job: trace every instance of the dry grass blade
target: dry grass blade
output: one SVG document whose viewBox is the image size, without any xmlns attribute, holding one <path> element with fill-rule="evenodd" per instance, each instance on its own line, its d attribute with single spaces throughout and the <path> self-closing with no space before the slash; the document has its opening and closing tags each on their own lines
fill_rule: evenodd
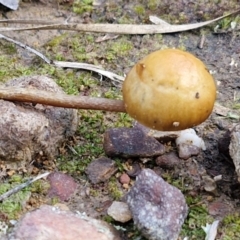
<svg viewBox="0 0 240 240">
<path fill-rule="evenodd" d="M 0 33 L 0 38 L 1 38 L 8 41 L 13 43 L 29 51 L 30 52 L 31 52 L 43 59 L 46 63 L 50 64 L 52 62 L 49 59 L 42 54 L 36 50 L 28 46 L 27 45 L 20 42 L 12 39 L 8 37 L 1 34 Z"/>
<path fill-rule="evenodd" d="M 55 61 L 53 62 L 55 66 L 65 68 L 65 67 L 70 68 L 84 69 L 87 70 L 96 72 L 104 76 L 109 78 L 110 79 L 119 83 L 122 83 L 124 79 L 125 78 L 121 76 L 109 71 L 107 71 L 98 66 L 97 66 L 90 64 L 85 63 L 69 62 L 59 61 Z"/>
<path fill-rule="evenodd" d="M 145 25 L 123 24 L 81 24 L 73 23 L 53 24 L 49 24 L 41 26 L 37 26 L 22 28 L 11 28 L 7 27 L 3 28 L 0 28 L 0 32 L 9 31 L 13 31 L 36 30 L 42 30 L 57 29 L 74 31 L 91 32 L 104 33 L 127 34 L 146 34 L 165 33 L 169 33 L 186 31 L 199 28 L 210 24 L 217 21 L 234 14 L 239 13 L 240 9 L 239 9 L 231 13 L 220 17 L 215 19 L 199 23 L 188 24 L 178 25 L 168 25 L 166 24 L 158 26 L 159 25 Z"/>
</svg>

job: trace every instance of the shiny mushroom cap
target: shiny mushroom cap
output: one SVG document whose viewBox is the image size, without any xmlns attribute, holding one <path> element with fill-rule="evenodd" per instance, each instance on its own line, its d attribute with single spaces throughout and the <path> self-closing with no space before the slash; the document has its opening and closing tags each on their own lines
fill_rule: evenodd
<svg viewBox="0 0 240 240">
<path fill-rule="evenodd" d="M 193 127 L 205 121 L 211 113 L 213 108 L 216 96 L 216 85 L 213 78 L 204 64 L 198 58 L 187 52 L 175 49 L 166 49 L 153 52 L 138 62 L 129 72 L 123 84 L 123 97 L 126 110 L 128 114 L 144 125 L 153 129 L 164 131 L 172 131 L 181 130 Z"/>
</svg>

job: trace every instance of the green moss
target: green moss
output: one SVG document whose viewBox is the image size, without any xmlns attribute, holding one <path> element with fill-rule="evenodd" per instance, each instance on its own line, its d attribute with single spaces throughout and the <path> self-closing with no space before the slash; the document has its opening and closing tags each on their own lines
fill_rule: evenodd
<svg viewBox="0 0 240 240">
<path fill-rule="evenodd" d="M 50 186 L 48 181 L 46 181 L 42 179 L 41 179 L 37 181 L 36 181 L 33 183 L 32 183 L 30 187 L 31 193 L 37 193 L 42 195 L 43 193 L 43 195 L 47 194 L 48 191 Z"/>
<path fill-rule="evenodd" d="M 67 37 L 67 36 L 66 32 L 65 34 L 62 34 L 58 36 L 56 36 L 49 41 L 46 45 L 47 48 L 53 48 L 58 47 L 63 40 Z"/>
<path fill-rule="evenodd" d="M 221 224 L 221 230 L 223 233 L 222 240 L 236 240 L 240 239 L 240 214 L 238 213 L 234 213 L 234 214 L 226 216 L 223 220 Z"/>
<path fill-rule="evenodd" d="M 118 180 L 114 177 L 112 177 L 108 183 L 108 190 L 111 197 L 115 200 L 120 200 L 122 198 L 123 194 L 123 193 L 118 186 L 118 182 L 117 182 Z"/>
<path fill-rule="evenodd" d="M 227 17 L 219 21 L 218 20 L 217 26 L 218 24 L 219 29 L 224 30 L 232 29 L 231 28 L 231 23 L 234 22 L 237 24 L 239 24 L 240 22 L 240 16 L 231 16 Z M 227 14 L 226 12 L 225 14 Z"/>
<path fill-rule="evenodd" d="M 28 187 L 23 189 L 15 194 L 12 195 L 6 199 L 2 202 L 0 202 L 0 212 L 1 212 L 7 215 L 9 219 L 17 219 L 21 213 L 26 202 L 30 198 L 31 194 L 31 192 Z M 3 183 L 1 183 L 0 188 L 0 195 L 3 194 L 12 189 L 21 183 L 26 181 L 23 178 L 18 175 L 17 176 L 13 176 L 11 177 L 9 182 Z"/>
<path fill-rule="evenodd" d="M 85 12 L 91 12 L 93 9 L 93 5 L 92 7 L 93 0 L 75 0 L 73 4 L 73 12 L 79 14 L 81 14 Z"/>
<path fill-rule="evenodd" d="M 157 9 L 160 4 L 160 0 L 149 0 L 147 4 L 147 7 L 152 11 L 158 10 Z"/>
<path fill-rule="evenodd" d="M 186 219 L 181 232 L 181 236 L 188 237 L 193 240 L 195 239 L 198 240 L 204 240 L 205 238 L 205 233 L 202 228 L 202 226 L 206 226 L 207 223 L 209 223 L 213 222 L 213 217 L 209 216 L 207 210 L 206 205 L 202 202 L 200 197 L 194 198 L 190 196 L 187 196 L 186 199 L 187 204 L 189 207 L 189 213 Z"/>
<path fill-rule="evenodd" d="M 145 13 L 145 7 L 142 5 L 136 5 L 134 8 L 135 13 L 138 15 L 144 15 Z"/>
</svg>

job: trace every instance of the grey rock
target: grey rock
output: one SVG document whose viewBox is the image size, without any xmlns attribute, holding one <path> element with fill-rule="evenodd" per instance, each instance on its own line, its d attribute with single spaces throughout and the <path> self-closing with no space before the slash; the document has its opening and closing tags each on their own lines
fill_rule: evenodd
<svg viewBox="0 0 240 240">
<path fill-rule="evenodd" d="M 75 214 L 69 211 L 63 211 L 56 207 L 44 205 L 39 209 L 28 213 L 23 216 L 8 237 L 8 240 L 48 240 L 52 239 L 61 240 L 97 240 L 119 240 L 121 239 L 118 232 L 115 229 L 105 222 L 88 217 L 82 214 Z"/>
<path fill-rule="evenodd" d="M 93 160 L 87 167 L 85 171 L 90 181 L 94 184 L 101 183 L 99 182 L 104 182 L 110 178 L 111 176 L 117 172 L 117 168 L 116 163 L 112 160 L 108 158 L 104 157 L 100 157 L 100 158 Z"/>
<path fill-rule="evenodd" d="M 147 136 L 141 129 L 137 128 L 126 128 L 115 128 L 107 130 L 104 135 L 104 147 L 105 153 L 109 156 L 133 157 L 149 157 L 162 155 L 165 151 L 165 147 L 159 142 L 154 138 Z"/>
<path fill-rule="evenodd" d="M 177 240 L 182 225 L 188 213 L 188 208 L 186 204 L 185 199 L 183 195 L 180 190 L 171 185 L 166 182 L 159 176 L 153 171 L 149 169 L 143 169 L 137 178 L 134 185 L 126 196 L 126 200 L 132 213 L 133 218 L 134 222 L 138 228 L 144 236 L 151 240 Z"/>
</svg>

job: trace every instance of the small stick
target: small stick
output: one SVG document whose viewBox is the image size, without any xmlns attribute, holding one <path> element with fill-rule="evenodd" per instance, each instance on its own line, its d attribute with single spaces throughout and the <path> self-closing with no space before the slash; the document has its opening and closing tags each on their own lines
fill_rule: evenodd
<svg viewBox="0 0 240 240">
<path fill-rule="evenodd" d="M 100 98 L 84 96 L 75 96 L 67 95 L 62 93 L 58 93 L 40 90 L 24 88 L 8 87 L 0 87 L 0 99 L 12 101 L 25 102 L 36 103 L 58 107 L 68 108 L 96 110 L 101 110 L 117 112 L 126 112 L 123 100 L 117 100 L 104 98 Z"/>
<path fill-rule="evenodd" d="M 28 181 L 17 186 L 12 189 L 1 195 L 0 196 L 0 202 L 4 200 L 13 194 L 17 193 L 18 192 L 24 188 L 28 186 L 34 182 L 49 175 L 50 173 L 51 172 L 47 172 L 45 173 L 40 175 L 32 179 L 32 178 L 28 180 Z"/>
</svg>

